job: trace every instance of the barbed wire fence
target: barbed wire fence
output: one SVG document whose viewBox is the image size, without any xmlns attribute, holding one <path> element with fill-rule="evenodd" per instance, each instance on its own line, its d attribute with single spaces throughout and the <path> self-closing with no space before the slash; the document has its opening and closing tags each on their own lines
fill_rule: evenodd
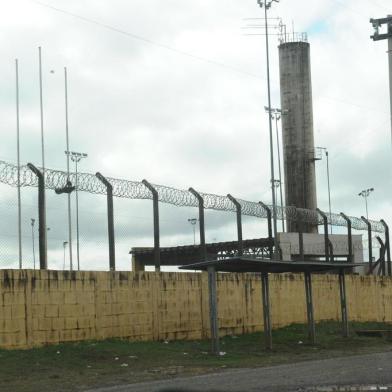
<svg viewBox="0 0 392 392">
<path fill-rule="evenodd" d="M 81 172 L 77 176 L 78 189 L 81 198 L 80 223 L 82 228 L 89 226 L 89 230 L 81 230 L 81 248 L 80 257 L 85 265 L 86 259 L 96 259 L 94 269 L 107 269 L 107 233 L 106 204 L 103 198 L 92 199 L 91 195 L 107 195 L 107 188 L 94 174 Z M 16 225 L 17 207 L 16 201 L 6 189 L 18 186 L 18 166 L 5 161 L 0 161 L 0 183 L 9 195 L 2 202 L 3 228 L 0 223 L 1 258 L 0 267 L 16 266 L 17 246 L 13 246 L 17 237 L 17 231 L 10 227 L 8 222 Z M 64 242 L 68 241 L 66 219 L 66 198 L 47 192 L 46 207 L 48 214 L 48 248 L 52 262 L 51 268 L 67 268 L 68 258 L 64 256 Z M 33 268 L 34 258 L 32 252 L 34 237 L 37 242 L 35 246 L 38 252 L 37 224 L 31 226 L 31 219 L 37 220 L 36 192 L 34 188 L 38 187 L 38 178 L 27 165 L 20 167 L 20 186 L 25 188 L 23 208 L 25 219 L 22 233 L 23 253 L 29 256 L 23 263 L 24 268 Z M 153 198 L 151 191 L 142 182 L 106 177 L 113 189 L 113 196 L 122 199 L 145 201 Z M 178 207 L 197 208 L 200 204 L 193 193 L 187 190 L 152 184 L 157 192 L 159 202 Z M 301 222 L 316 225 L 323 225 L 323 219 L 317 211 L 276 206 L 276 219 L 297 221 L 300 215 Z M 129 246 L 127 240 L 130 228 L 123 213 L 115 214 L 116 248 L 121 246 L 121 255 L 129 264 Z M 44 170 L 45 189 L 53 190 L 65 187 L 68 180 L 74 185 L 76 181 L 76 174 L 58 170 L 46 169 Z M 204 202 L 204 209 L 225 212 L 236 212 L 236 207 L 227 196 L 199 192 Z M 267 219 L 268 215 L 266 209 L 258 202 L 236 199 L 241 204 L 241 214 L 250 217 Z M 347 227 L 347 222 L 339 213 L 327 214 L 329 225 Z M 350 216 L 352 229 L 365 231 L 369 228 L 361 218 Z M 373 233 L 384 233 L 385 228 L 379 221 L 369 220 Z M 146 212 L 136 218 L 144 222 L 150 221 L 152 226 L 152 216 Z M 77 263 L 74 255 L 74 269 Z M 117 241 L 118 237 L 125 242 Z M 135 220 L 132 215 L 133 225 Z M 268 206 L 272 211 L 272 205 Z M 95 235 L 91 236 L 92 230 Z"/>
</svg>

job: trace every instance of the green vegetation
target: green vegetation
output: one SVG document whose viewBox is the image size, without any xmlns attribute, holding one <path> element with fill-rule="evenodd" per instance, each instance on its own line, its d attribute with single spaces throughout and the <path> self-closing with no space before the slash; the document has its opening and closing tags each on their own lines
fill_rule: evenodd
<svg viewBox="0 0 392 392">
<path fill-rule="evenodd" d="M 323 322 L 316 326 L 317 345 L 312 346 L 307 343 L 305 326 L 296 324 L 273 331 L 274 348 L 271 352 L 264 350 L 264 341 L 262 333 L 239 336 L 227 336 L 221 340 L 221 351 L 226 353 L 218 357 L 209 354 L 210 341 L 142 342 L 130 342 L 123 340 L 110 340 L 98 342 L 88 342 L 72 343 L 29 350 L 6 351 L 0 349 L 0 391 L 26 392 L 43 390 L 50 391 L 77 391 L 98 386 L 123 384 L 156 379 L 218 371 L 226 368 L 263 366 L 308 360 L 392 350 L 392 342 L 387 337 L 373 336 L 358 336 L 353 331 L 363 329 L 392 329 L 391 325 L 379 323 L 350 323 L 351 337 L 342 338 L 340 324 L 333 322 Z"/>
</svg>

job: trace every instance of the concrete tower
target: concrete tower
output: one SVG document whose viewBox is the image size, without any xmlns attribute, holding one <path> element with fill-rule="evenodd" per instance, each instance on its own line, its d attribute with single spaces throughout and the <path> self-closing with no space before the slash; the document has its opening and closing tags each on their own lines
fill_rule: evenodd
<svg viewBox="0 0 392 392">
<path fill-rule="evenodd" d="M 294 206 L 298 208 L 316 209 L 317 205 L 316 194 L 315 163 L 315 156 L 313 126 L 312 92 L 311 81 L 310 46 L 305 35 L 295 36 L 290 35 L 290 39 L 294 38 L 292 42 L 287 39 L 279 45 L 280 82 L 282 118 L 283 148 L 284 161 L 285 195 L 286 206 Z M 298 227 L 296 222 L 288 221 L 288 232 L 298 232 Z M 317 232 L 317 226 L 305 225 L 303 228 L 304 232 Z"/>
</svg>

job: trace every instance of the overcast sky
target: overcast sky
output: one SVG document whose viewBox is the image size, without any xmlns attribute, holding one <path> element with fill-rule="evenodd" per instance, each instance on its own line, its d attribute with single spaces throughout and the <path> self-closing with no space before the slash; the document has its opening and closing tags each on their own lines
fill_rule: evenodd
<svg viewBox="0 0 392 392">
<path fill-rule="evenodd" d="M 15 127 L 15 91 L 14 60 L 18 57 L 20 66 L 21 131 L 21 160 L 40 165 L 40 130 L 38 77 L 38 46 L 42 47 L 43 61 L 46 167 L 65 169 L 64 94 L 63 66 L 67 66 L 69 77 L 69 107 L 71 150 L 86 152 L 90 156 L 81 164 L 81 170 L 94 173 L 99 171 L 108 176 L 136 180 L 147 179 L 151 182 L 186 189 L 190 186 L 204 192 L 233 195 L 249 200 L 271 202 L 268 138 L 268 119 L 263 107 L 267 104 L 264 36 L 246 36 L 247 18 L 263 17 L 256 0 L 143 1 L 139 0 L 41 0 L 3 0 L 0 16 L 0 80 L 1 128 L 0 159 L 14 162 L 16 158 Z M 371 218 L 392 221 L 390 168 L 392 159 L 390 128 L 386 41 L 373 42 L 369 37 L 372 33 L 369 17 L 383 17 L 391 13 L 390 0 L 334 0 L 298 1 L 283 0 L 273 4 L 270 17 L 281 16 L 289 31 L 307 32 L 311 46 L 315 145 L 328 148 L 330 155 L 332 210 L 358 216 L 365 214 L 363 200 L 356 195 L 364 188 L 375 187 L 375 192 L 369 197 L 369 214 Z M 118 258 L 122 269 L 129 268 L 128 250 L 133 246 L 152 245 L 151 202 L 116 201 L 116 233 L 118 237 Z M 82 195 L 81 232 L 85 242 L 84 259 L 91 266 L 98 257 L 106 268 L 105 198 Z M 192 228 L 186 219 L 197 215 L 196 210 L 162 207 L 162 245 L 193 243 Z M 48 202 L 49 243 L 53 268 L 62 266 L 62 240 L 66 241 L 65 200 L 50 194 Z M 4 264 L 11 265 L 16 251 L 15 190 L 1 185 L 2 219 L 0 230 L 0 253 L 14 255 Z M 235 239 L 234 214 L 210 213 L 207 218 L 209 241 Z M 35 190 L 23 190 L 24 253 L 31 263 L 30 218 L 35 216 Z M 272 106 L 280 106 L 277 37 L 271 36 Z M 317 162 L 318 206 L 327 210 L 326 161 Z M 247 237 L 265 236 L 264 223 L 249 219 L 244 228 Z"/>
</svg>

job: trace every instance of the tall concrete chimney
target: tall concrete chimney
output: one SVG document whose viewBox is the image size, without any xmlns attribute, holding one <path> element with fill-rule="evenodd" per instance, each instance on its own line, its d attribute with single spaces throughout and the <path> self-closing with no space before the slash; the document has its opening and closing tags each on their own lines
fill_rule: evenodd
<svg viewBox="0 0 392 392">
<path fill-rule="evenodd" d="M 285 190 L 285 196 L 286 206 L 294 206 L 298 208 L 316 209 L 317 205 L 315 170 L 315 156 L 313 126 L 312 92 L 311 81 L 310 46 L 305 35 L 289 35 L 292 41 L 286 40 L 279 47 L 280 81 L 282 120 Z M 288 232 L 298 232 L 297 222 L 287 221 Z M 303 232 L 317 232 L 317 225 L 304 225 Z"/>
</svg>

